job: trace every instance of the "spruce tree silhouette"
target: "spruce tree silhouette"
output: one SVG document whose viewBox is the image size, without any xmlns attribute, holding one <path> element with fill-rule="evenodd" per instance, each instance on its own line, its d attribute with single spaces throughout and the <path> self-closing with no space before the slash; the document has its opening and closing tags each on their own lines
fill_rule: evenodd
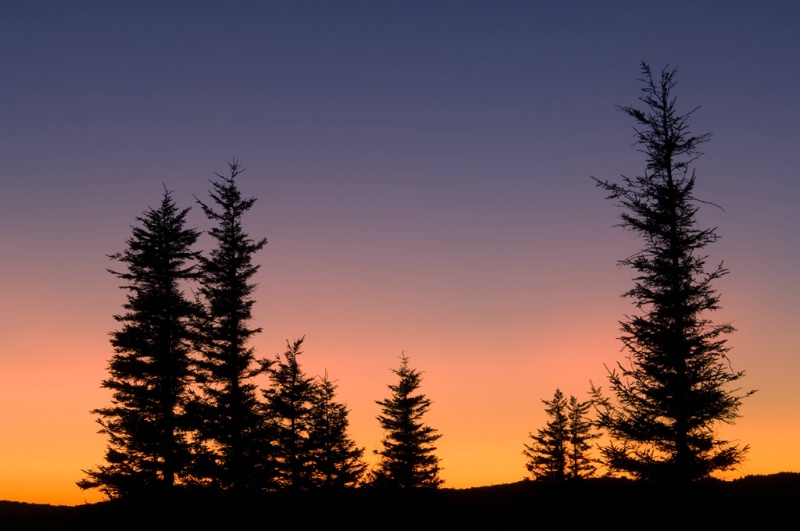
<svg viewBox="0 0 800 531">
<path fill-rule="evenodd" d="M 544 428 L 539 429 L 536 435 L 529 434 L 532 444 L 526 445 L 523 453 L 528 459 L 526 467 L 536 480 L 559 481 L 570 479 L 580 479 L 592 476 L 595 470 L 594 461 L 590 456 L 591 440 L 600 436 L 594 432 L 594 424 L 587 416 L 593 402 L 589 401 L 580 402 L 573 395 L 568 398 L 557 388 L 551 401 L 542 400 L 549 419 Z"/>
<path fill-rule="evenodd" d="M 200 399 L 194 403 L 194 412 L 201 421 L 195 450 L 196 464 L 195 473 L 201 482 L 232 492 L 258 491 L 269 485 L 271 474 L 264 438 L 264 425 L 260 402 L 257 398 L 254 378 L 265 370 L 258 364 L 248 341 L 262 329 L 249 327 L 253 302 L 252 295 L 256 286 L 251 281 L 260 266 L 252 264 L 253 255 L 267 244 L 266 238 L 254 242 L 243 229 L 243 216 L 255 204 L 256 198 L 243 198 L 236 179 L 243 171 L 235 159 L 229 166 L 230 172 L 225 176 L 218 174 L 209 192 L 213 205 L 196 200 L 208 219 L 217 224 L 208 232 L 217 244 L 208 257 L 200 256 L 202 276 L 200 290 L 205 308 L 205 317 L 199 326 L 202 333 L 199 343 L 198 379 L 202 392 Z"/>
<path fill-rule="evenodd" d="M 272 457 L 275 461 L 276 478 L 278 488 L 292 490 L 305 490 L 312 487 L 314 471 L 310 448 L 310 417 L 316 390 L 316 381 L 302 371 L 298 359 L 302 353 L 300 349 L 305 338 L 301 338 L 290 344 L 287 340 L 287 348 L 283 356 L 277 355 L 268 370 L 271 386 L 263 391 L 265 401 L 264 408 L 273 445 Z"/>
<path fill-rule="evenodd" d="M 402 354 L 400 369 L 391 371 L 400 378 L 397 384 L 388 386 L 392 393 L 391 398 L 375 402 L 382 407 L 382 414 L 377 417 L 381 426 L 385 431 L 385 436 L 381 443 L 381 449 L 374 451 L 379 457 L 377 468 L 370 473 L 372 486 L 399 488 L 416 488 L 421 487 L 436 488 L 444 482 L 439 477 L 439 458 L 435 455 L 436 447 L 432 445 L 442 436 L 436 430 L 422 423 L 422 418 L 428 411 L 432 402 L 422 394 L 413 394 L 419 389 L 421 382 L 421 373 L 409 367 L 407 355 Z"/>
<path fill-rule="evenodd" d="M 326 372 L 316 386 L 309 417 L 309 451 L 314 470 L 313 485 L 319 488 L 334 488 L 338 489 L 358 486 L 363 478 L 367 466 L 363 459 L 364 448 L 359 448 L 348 434 L 349 423 L 347 406 L 336 401 L 335 395 L 337 387 L 334 382 L 330 381 Z"/>
<path fill-rule="evenodd" d="M 344 488 L 357 486 L 367 467 L 363 460 L 363 448 L 358 448 L 348 435 L 348 411 L 345 405 L 336 402 L 335 397 L 336 386 L 325 376 L 320 381 L 306 374 L 300 367 L 299 358 L 304 337 L 292 343 L 287 342 L 287 349 L 283 355 L 277 355 L 267 369 L 271 385 L 263 391 L 265 416 L 267 420 L 278 489 L 293 491 L 326 488 Z"/>
<path fill-rule="evenodd" d="M 738 416 L 741 400 L 753 393 L 728 388 L 745 374 L 731 369 L 725 336 L 733 331 L 731 324 L 713 324 L 706 314 L 719 308 L 719 296 L 711 284 L 729 272 L 721 265 L 706 272 L 704 248 L 717 240 L 716 228 L 699 228 L 695 216 L 702 201 L 694 197 L 695 171 L 689 171 L 690 164 L 701 155 L 698 147 L 711 138 L 709 134 L 694 136 L 688 130 L 688 120 L 694 111 L 678 115 L 674 93 L 676 69 L 665 69 L 655 79 L 649 66 L 642 62 L 643 86 L 640 100 L 645 108 L 619 107 L 624 113 L 633 118 L 636 142 L 648 161 L 643 175 L 631 178 L 623 176 L 621 184 L 595 179 L 597 185 L 623 208 L 621 225 L 641 237 L 645 245 L 635 254 L 618 262 L 635 270 L 634 287 L 626 293 L 641 312 L 621 322 L 622 342 L 628 353 L 628 362 L 609 371 L 609 381 L 617 403 L 595 390 L 600 425 L 608 431 L 612 441 L 601 449 L 608 468 L 648 479 L 687 481 L 709 476 L 712 472 L 731 469 L 741 462 L 748 448 L 718 439 L 714 432 L 719 423 L 732 423 Z"/>
<path fill-rule="evenodd" d="M 528 459 L 526 466 L 527 470 L 538 480 L 550 480 L 561 481 L 567 478 L 567 448 L 569 436 L 568 429 L 567 401 L 560 389 L 556 389 L 552 401 L 542 400 L 546 407 L 545 411 L 549 418 L 544 428 L 539 429 L 536 435 L 528 434 L 533 442 L 530 446 L 526 444 L 523 453 Z"/>
<path fill-rule="evenodd" d="M 588 416 L 593 404 L 593 400 L 578 401 L 576 397 L 570 396 L 567 406 L 567 474 L 570 479 L 579 479 L 592 477 L 596 471 L 595 460 L 591 455 L 592 445 L 590 441 L 599 438 L 600 434 L 595 431 L 595 424 Z"/>
<path fill-rule="evenodd" d="M 195 337 L 191 325 L 199 310 L 198 306 L 185 298 L 182 289 L 184 282 L 197 278 L 196 263 L 199 254 L 191 249 L 198 238 L 198 231 L 184 227 L 188 209 L 178 210 L 167 188 L 158 209 L 150 209 L 140 216 L 125 251 L 108 256 L 127 267 L 127 271 L 108 270 L 126 283 L 121 288 L 129 291 L 123 313 L 114 317 L 122 326 L 111 334 L 111 343 L 115 352 L 109 363 L 109 376 L 101 386 L 112 391 L 112 405 L 92 411 L 109 440 L 105 456 L 106 464 L 83 472 L 88 476 L 77 483 L 81 489 L 98 488 L 110 499 L 169 491 L 185 473 L 190 460 L 187 433 L 189 429 L 185 409 L 192 372 L 189 357 Z"/>
</svg>

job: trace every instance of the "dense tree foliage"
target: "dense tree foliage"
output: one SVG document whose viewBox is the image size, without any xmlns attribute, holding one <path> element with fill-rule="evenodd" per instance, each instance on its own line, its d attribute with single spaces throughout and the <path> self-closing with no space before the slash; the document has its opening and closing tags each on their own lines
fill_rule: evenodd
<svg viewBox="0 0 800 531">
<path fill-rule="evenodd" d="M 272 447 L 271 455 L 275 462 L 275 471 L 278 488 L 302 490 L 312 487 L 313 465 L 310 454 L 310 415 L 316 391 L 316 383 L 313 377 L 309 376 L 302 371 L 298 360 L 304 337 L 290 344 L 287 341 L 287 349 L 282 357 L 278 354 L 268 369 L 271 386 L 263 391 L 265 399 L 264 409 Z"/>
<path fill-rule="evenodd" d="M 273 360 L 257 360 L 247 342 L 261 329 L 249 326 L 255 286 L 251 280 L 259 268 L 251 260 L 267 240 L 253 241 L 243 230 L 242 218 L 256 200 L 242 198 L 235 179 L 242 171 L 235 160 L 228 174 L 212 182 L 211 205 L 197 200 L 207 218 L 216 224 L 208 233 L 217 244 L 207 257 L 191 249 L 201 233 L 183 228 L 188 210 L 179 211 L 166 191 L 160 208 L 139 217 L 126 251 L 110 256 L 129 267 L 125 272 L 109 271 L 127 282 L 122 287 L 130 291 L 125 314 L 116 317 L 123 328 L 111 334 L 115 353 L 110 363 L 110 377 L 102 384 L 113 392 L 113 406 L 93 411 L 109 440 L 105 465 L 84 472 L 87 477 L 77 483 L 82 488 L 100 488 L 109 498 L 159 494 L 177 484 L 235 495 L 277 490 L 340 489 L 359 485 L 365 473 L 364 449 L 357 447 L 348 434 L 348 407 L 336 401 L 336 385 L 326 377 L 319 380 L 302 372 L 298 359 L 303 338 L 287 345 L 287 351 Z M 194 289 L 197 282 L 197 295 L 190 301 L 181 289 Z M 268 384 L 259 392 L 256 378 Z"/>
<path fill-rule="evenodd" d="M 536 434 L 528 434 L 533 443 L 525 446 L 523 453 L 528 459 L 526 467 L 535 479 L 561 481 L 567 479 L 580 479 L 592 476 L 595 471 L 594 460 L 591 456 L 591 441 L 599 436 L 594 430 L 594 423 L 587 417 L 592 405 L 592 400 L 580 402 L 573 395 L 568 398 L 557 388 L 551 400 L 542 400 L 545 406 L 545 412 L 549 419 L 544 427 L 538 430 Z"/>
<path fill-rule="evenodd" d="M 377 468 L 371 472 L 371 483 L 376 486 L 402 488 L 412 488 L 423 487 L 436 488 L 443 482 L 439 477 L 440 467 L 434 444 L 442 435 L 422 422 L 422 418 L 428 411 L 432 402 L 425 395 L 416 393 L 421 384 L 421 372 L 409 367 L 407 355 L 402 354 L 400 368 L 392 371 L 400 378 L 397 384 L 388 386 L 391 392 L 391 398 L 375 402 L 382 407 L 382 413 L 377 417 L 381 426 L 385 431 L 385 436 L 381 443 L 381 449 L 374 451 L 379 457 Z"/>
<path fill-rule="evenodd" d="M 729 324 L 713 324 L 706 314 L 719 308 L 719 296 L 712 284 L 729 272 L 721 264 L 707 271 L 704 248 L 717 240 L 716 228 L 699 228 L 696 217 L 700 200 L 694 196 L 695 174 L 690 165 L 701 154 L 698 149 L 711 135 L 691 135 L 687 123 L 693 112 L 678 114 L 674 93 L 676 70 L 667 68 L 654 78 L 649 66 L 642 64 L 643 86 L 640 100 L 644 108 L 620 107 L 623 112 L 635 120 L 635 140 L 648 161 L 643 176 L 622 177 L 622 183 L 595 180 L 623 209 L 621 225 L 642 238 L 644 247 L 619 263 L 635 270 L 634 287 L 624 295 L 631 297 L 640 313 L 621 322 L 623 344 L 629 354 L 627 363 L 609 371 L 610 386 L 617 401 L 613 402 L 597 390 L 599 421 L 611 437 L 611 442 L 601 450 L 609 468 L 641 478 L 684 481 L 705 477 L 715 471 L 730 469 L 740 463 L 747 449 L 718 438 L 715 432 L 719 423 L 731 423 L 737 418 L 741 400 L 749 394 L 729 387 L 745 375 L 731 368 L 725 336 L 734 330 Z"/>
<path fill-rule="evenodd" d="M 112 406 L 93 410 L 109 441 L 105 456 L 106 464 L 85 472 L 87 477 L 77 483 L 83 489 L 98 488 L 110 497 L 130 496 L 172 488 L 185 472 L 190 460 L 189 437 L 190 424 L 187 420 L 185 407 L 192 375 L 190 356 L 194 339 L 192 323 L 197 316 L 198 306 L 183 295 L 183 283 L 198 276 L 195 270 L 198 255 L 192 248 L 198 238 L 198 232 L 184 227 L 188 209 L 178 210 L 169 191 L 165 190 L 159 209 L 150 209 L 136 219 L 140 225 L 134 227 L 125 251 L 109 256 L 126 267 L 125 271 L 108 270 L 126 283 L 121 288 L 128 290 L 127 301 L 123 306 L 125 312 L 114 317 L 122 326 L 111 334 L 114 353 L 109 364 L 109 376 L 101 385 L 112 392 Z"/>
<path fill-rule="evenodd" d="M 304 490 L 320 488 L 344 488 L 357 486 L 363 476 L 366 466 L 363 460 L 363 448 L 358 448 L 350 438 L 347 430 L 349 425 L 347 408 L 335 400 L 336 385 L 326 375 L 320 380 L 308 375 L 302 370 L 298 358 L 304 337 L 288 345 L 285 354 L 276 356 L 268 369 L 271 386 L 263 391 L 265 399 L 265 412 L 272 444 L 272 456 L 275 462 L 277 488 L 292 490 Z"/>
<path fill-rule="evenodd" d="M 545 427 L 538 430 L 536 434 L 529 434 L 532 444 L 526 445 L 523 453 L 528 459 L 526 467 L 533 477 L 540 480 L 566 480 L 567 467 L 568 422 L 567 409 L 567 400 L 560 389 L 556 389 L 552 400 L 541 400 L 545 405 L 545 412 L 549 418 Z"/>
<path fill-rule="evenodd" d="M 264 423 L 254 378 L 263 371 L 247 342 L 262 329 L 249 326 L 255 286 L 252 280 L 260 266 L 253 264 L 253 256 L 267 244 L 266 238 L 254 242 L 243 229 L 243 215 L 252 208 L 256 198 L 243 198 L 236 179 L 243 171 L 236 161 L 229 164 L 230 172 L 225 176 L 218 174 L 209 192 L 213 205 L 197 200 L 208 219 L 216 224 L 208 233 L 217 243 L 209 256 L 200 256 L 202 274 L 200 291 L 205 307 L 205 318 L 201 325 L 202 336 L 199 342 L 198 381 L 202 388 L 201 400 L 195 404 L 195 413 L 202 421 L 198 439 L 201 444 L 197 446 L 197 475 L 224 490 L 243 491 L 262 489 L 270 476 L 264 444 Z"/>
<path fill-rule="evenodd" d="M 576 397 L 570 396 L 567 406 L 567 447 L 566 451 L 567 463 L 567 474 L 570 479 L 580 479 L 593 476 L 596 470 L 595 460 L 591 455 L 592 445 L 590 441 L 599 438 L 600 434 L 595 431 L 595 423 L 588 417 L 593 404 L 592 400 L 578 401 Z"/>
<path fill-rule="evenodd" d="M 336 384 L 330 381 L 326 373 L 316 386 L 309 416 L 309 453 L 313 468 L 313 486 L 320 488 L 345 488 L 359 486 L 366 470 L 366 464 L 363 459 L 364 449 L 357 446 L 349 435 L 348 409 L 345 405 L 336 401 Z"/>
</svg>

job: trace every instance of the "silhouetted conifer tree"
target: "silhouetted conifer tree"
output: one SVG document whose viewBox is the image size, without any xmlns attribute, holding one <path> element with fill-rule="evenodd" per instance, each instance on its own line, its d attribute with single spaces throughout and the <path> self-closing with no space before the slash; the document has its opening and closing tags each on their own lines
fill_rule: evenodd
<svg viewBox="0 0 800 531">
<path fill-rule="evenodd" d="M 371 472 L 371 484 L 375 486 L 398 488 L 438 487 L 443 482 L 439 477 L 439 459 L 435 454 L 436 448 L 432 444 L 442 436 L 422 422 L 422 418 L 428 411 L 432 402 L 422 394 L 415 394 L 421 383 L 421 373 L 409 367 L 407 357 L 403 353 L 400 368 L 392 371 L 400 378 L 397 384 L 388 386 L 392 393 L 391 398 L 375 402 L 382 407 L 382 414 L 376 417 L 386 433 L 381 443 L 382 448 L 374 451 L 379 457 L 377 468 Z"/>
<path fill-rule="evenodd" d="M 301 370 L 297 357 L 303 353 L 300 349 L 304 338 L 300 338 L 292 344 L 287 343 L 287 349 L 282 357 L 278 354 L 268 370 L 271 386 L 263 392 L 265 399 L 265 410 L 274 444 L 272 455 L 275 461 L 277 484 L 279 488 L 294 490 L 303 490 L 312 487 L 313 465 L 311 458 L 309 436 L 312 406 L 316 391 L 316 384 L 313 377 L 307 375 Z"/>
<path fill-rule="evenodd" d="M 317 385 L 309 415 L 309 449 L 314 471 L 313 486 L 324 488 L 344 488 L 358 486 L 366 470 L 366 464 L 363 459 L 364 448 L 359 448 L 349 436 L 348 431 L 349 424 L 347 407 L 335 400 L 336 385 L 329 380 L 326 374 Z"/>
<path fill-rule="evenodd" d="M 569 438 L 567 401 L 560 389 L 556 389 L 552 401 L 542 400 L 546 407 L 545 411 L 549 418 L 545 427 L 538 430 L 536 435 L 528 434 L 533 442 L 530 446 L 526 444 L 523 453 L 528 459 L 526 466 L 527 470 L 538 480 L 552 480 L 561 481 L 567 478 L 567 458 Z"/>
<path fill-rule="evenodd" d="M 125 312 L 114 317 L 122 326 L 111 334 L 111 343 L 115 352 L 109 363 L 109 376 L 101 385 L 112 392 L 112 406 L 93 410 L 109 441 L 105 456 L 106 464 L 84 472 L 88 476 L 77 483 L 81 489 L 98 488 L 111 498 L 160 492 L 172 487 L 180 478 L 189 462 L 188 425 L 184 409 L 192 374 L 189 357 L 194 339 L 191 324 L 198 311 L 197 305 L 185 298 L 182 289 L 184 282 L 196 278 L 195 262 L 199 255 L 191 249 L 198 237 L 198 231 L 185 228 L 185 218 L 189 209 L 177 209 L 169 191 L 165 191 L 159 209 L 150 209 L 135 219 L 141 224 L 134 227 L 127 249 L 109 257 L 126 266 L 127 271 L 108 270 L 126 283 L 121 288 L 128 290 L 127 301 L 123 306 Z"/>
<path fill-rule="evenodd" d="M 701 201 L 694 196 L 695 172 L 688 167 L 701 154 L 697 147 L 709 139 L 709 134 L 694 136 L 688 130 L 688 120 L 692 113 L 678 114 L 674 103 L 675 69 L 665 69 L 655 79 L 649 67 L 643 63 L 642 109 L 621 106 L 621 110 L 635 120 L 635 139 L 648 160 L 643 176 L 623 177 L 621 184 L 595 180 L 623 209 L 621 225 L 643 238 L 644 248 L 619 263 L 636 270 L 635 285 L 627 294 L 641 312 L 621 322 L 623 344 L 629 354 L 628 363 L 608 372 L 616 403 L 596 392 L 600 424 L 613 439 L 601 451 L 609 468 L 641 478 L 685 481 L 705 477 L 715 471 L 731 469 L 742 461 L 747 448 L 721 440 L 714 433 L 719 423 L 732 423 L 737 417 L 741 399 L 751 394 L 728 388 L 745 374 L 731 370 L 725 336 L 734 330 L 729 324 L 713 324 L 705 314 L 719 308 L 719 296 L 711 284 L 729 272 L 721 265 L 706 272 L 704 248 L 717 240 L 716 228 L 699 228 L 695 216 Z"/>
<path fill-rule="evenodd" d="M 594 465 L 595 460 L 591 457 L 590 452 L 592 448 L 591 441 L 599 437 L 599 434 L 594 431 L 594 424 L 588 416 L 593 403 L 591 400 L 580 402 L 574 396 L 570 396 L 567 406 L 567 472 L 569 479 L 579 479 L 593 476 L 596 469 Z"/>
<path fill-rule="evenodd" d="M 196 474 L 204 481 L 222 489 L 238 492 L 263 489 L 271 473 L 265 460 L 269 456 L 264 440 L 264 422 L 254 379 L 264 368 L 255 361 L 253 350 L 247 342 L 262 329 L 249 327 L 253 302 L 252 294 L 255 288 L 252 279 L 259 267 L 252 262 L 254 254 L 266 245 L 267 239 L 253 241 L 244 230 L 242 222 L 244 214 L 255 204 L 256 198 L 243 198 L 235 180 L 243 171 L 235 160 L 229 164 L 230 175 L 216 174 L 219 180 L 212 182 L 211 205 L 197 200 L 207 218 L 217 224 L 208 232 L 217 244 L 207 257 L 201 257 L 202 283 L 200 290 L 205 306 L 205 318 L 201 327 L 203 334 L 199 344 L 198 379 L 202 389 L 201 401 L 197 403 L 195 412 L 202 421 L 198 436 L 198 463 Z"/>
</svg>

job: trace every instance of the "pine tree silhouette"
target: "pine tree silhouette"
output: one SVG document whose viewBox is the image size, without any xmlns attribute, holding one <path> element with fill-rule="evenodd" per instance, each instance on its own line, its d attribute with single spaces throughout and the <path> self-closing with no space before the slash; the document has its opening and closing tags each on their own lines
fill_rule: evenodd
<svg viewBox="0 0 800 531">
<path fill-rule="evenodd" d="M 675 109 L 675 69 L 664 69 L 659 77 L 653 77 L 649 66 L 643 63 L 642 109 L 621 106 L 621 110 L 635 120 L 635 139 L 648 160 L 643 176 L 623 177 L 622 185 L 594 179 L 623 209 L 621 225 L 642 238 L 644 247 L 619 263 L 635 270 L 635 286 L 626 293 L 642 313 L 628 317 L 621 323 L 623 343 L 629 354 L 628 361 L 608 373 L 616 404 L 596 390 L 600 426 L 606 429 L 613 440 L 601 450 L 609 468 L 642 478 L 684 481 L 707 477 L 711 472 L 731 469 L 741 462 L 747 449 L 720 439 L 714 434 L 717 424 L 734 422 L 742 399 L 750 394 L 728 387 L 745 375 L 731 369 L 725 336 L 734 330 L 730 324 L 713 324 L 706 314 L 719 308 L 719 298 L 712 284 L 729 272 L 721 265 L 706 272 L 705 247 L 718 239 L 715 228 L 699 228 L 696 217 L 699 204 L 706 203 L 694 197 L 695 171 L 689 171 L 690 164 L 701 155 L 699 146 L 710 139 L 710 134 L 695 136 L 688 131 L 688 120 L 694 111 L 682 115 Z"/>
<path fill-rule="evenodd" d="M 251 280 L 260 267 L 252 263 L 253 256 L 267 244 L 266 238 L 254 242 L 243 229 L 243 216 L 255 204 L 256 198 L 243 198 L 236 179 L 243 171 L 235 159 L 229 166 L 229 175 L 218 175 L 209 193 L 213 203 L 209 205 L 197 199 L 207 218 L 217 224 L 208 233 L 217 243 L 208 257 L 200 256 L 202 282 L 200 290 L 205 306 L 205 318 L 201 324 L 202 336 L 199 344 L 198 379 L 203 393 L 194 405 L 195 414 L 201 421 L 196 449 L 197 465 L 196 473 L 203 481 L 222 489 L 236 492 L 257 491 L 267 487 L 272 476 L 265 442 L 264 421 L 254 378 L 265 370 L 258 362 L 247 342 L 262 329 L 249 327 L 253 302 L 252 295 L 256 287 Z"/>
<path fill-rule="evenodd" d="M 126 266 L 127 271 L 108 270 L 126 283 L 121 287 L 129 292 L 123 313 L 114 317 L 122 326 L 111 334 L 111 343 L 115 352 L 109 363 L 109 376 L 101 386 L 112 391 L 112 405 L 93 411 L 109 440 L 105 456 L 106 464 L 84 472 L 88 476 L 77 483 L 81 489 L 98 488 L 110 498 L 149 494 L 171 489 L 186 471 L 190 458 L 187 438 L 190 428 L 185 409 L 192 376 L 190 354 L 195 337 L 192 324 L 200 309 L 183 295 L 184 282 L 197 278 L 195 264 L 199 254 L 191 249 L 198 238 L 198 231 L 185 228 L 185 218 L 189 209 L 179 210 L 166 189 L 159 209 L 150 209 L 140 216 L 124 251 L 109 257 Z"/>
<path fill-rule="evenodd" d="M 380 457 L 377 467 L 371 474 L 371 485 L 383 487 L 410 488 L 424 487 L 435 488 L 444 483 L 439 477 L 439 458 L 435 455 L 436 447 L 432 445 L 442 436 L 437 431 L 422 422 L 422 417 L 429 411 L 432 401 L 422 394 L 415 394 L 421 383 L 421 373 L 409 366 L 407 356 L 402 354 L 400 369 L 391 371 L 400 378 L 397 384 L 388 386 L 392 393 L 390 398 L 375 402 L 382 407 L 382 414 L 378 416 L 378 420 L 386 435 L 381 443 L 381 449 L 374 451 Z"/>
</svg>

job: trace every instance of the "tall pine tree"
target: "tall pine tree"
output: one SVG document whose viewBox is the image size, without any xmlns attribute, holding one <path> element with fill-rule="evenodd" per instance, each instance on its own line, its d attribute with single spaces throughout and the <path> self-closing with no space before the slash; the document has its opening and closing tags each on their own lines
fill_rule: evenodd
<svg viewBox="0 0 800 531">
<path fill-rule="evenodd" d="M 439 458 L 435 455 L 436 447 L 432 445 L 442 436 L 437 431 L 422 422 L 422 418 L 428 411 L 432 402 L 425 395 L 416 393 L 421 384 L 421 373 L 409 366 L 407 357 L 404 353 L 401 357 L 401 368 L 391 371 L 400 378 L 397 384 L 388 386 L 392 393 L 390 398 L 375 402 L 382 407 L 382 413 L 377 417 L 381 426 L 385 431 L 385 436 L 381 443 L 381 449 L 374 451 L 379 457 L 377 468 L 371 472 L 371 482 L 373 486 L 398 488 L 436 488 L 443 483 L 439 476 Z"/>
<path fill-rule="evenodd" d="M 253 349 L 248 344 L 251 337 L 262 330 L 250 326 L 255 286 L 252 280 L 260 266 L 253 264 L 253 256 L 267 244 L 266 238 L 255 241 L 243 229 L 243 217 L 251 208 L 257 199 L 242 197 L 236 180 L 243 170 L 235 159 L 229 166 L 230 172 L 225 176 L 218 174 L 209 193 L 212 205 L 197 200 L 207 218 L 216 224 L 208 233 L 217 243 L 210 255 L 201 257 L 202 285 L 200 290 L 205 306 L 205 317 L 201 329 L 203 333 L 199 344 L 198 379 L 202 388 L 201 401 L 197 404 L 196 413 L 202 420 L 199 436 L 197 475 L 204 481 L 224 490 L 239 492 L 262 490 L 268 474 L 263 436 L 264 424 L 254 378 L 264 370 L 255 358 Z"/>
<path fill-rule="evenodd" d="M 178 210 L 169 192 L 166 188 L 159 209 L 150 209 L 140 216 L 125 250 L 109 257 L 126 267 L 125 271 L 108 270 L 125 283 L 122 288 L 129 291 L 123 313 L 114 317 L 122 327 L 110 334 L 114 353 L 109 364 L 109 376 L 101 385 L 112 392 L 112 406 L 93 410 L 109 440 L 105 456 L 106 464 L 84 472 L 88 476 L 77 483 L 81 489 L 98 488 L 111 498 L 159 493 L 170 490 L 185 473 L 189 463 L 188 424 L 185 407 L 192 376 L 190 357 L 194 336 L 191 324 L 199 308 L 183 295 L 184 283 L 196 278 L 195 263 L 199 255 L 191 249 L 198 238 L 198 232 L 184 227 L 188 209 Z"/>
<path fill-rule="evenodd" d="M 601 450 L 609 468 L 641 478 L 686 481 L 706 477 L 713 472 L 731 469 L 742 461 L 747 448 L 717 438 L 716 429 L 720 423 L 731 423 L 737 418 L 741 400 L 749 394 L 729 387 L 745 375 L 731 369 L 726 336 L 734 330 L 729 324 L 713 324 L 707 313 L 719 308 L 719 296 L 712 284 L 729 272 L 721 265 L 706 271 L 705 247 L 718 239 L 715 228 L 699 228 L 696 216 L 701 201 L 694 196 L 695 172 L 689 166 L 700 155 L 699 146 L 710 138 L 709 133 L 696 136 L 689 132 L 688 121 L 693 112 L 679 114 L 675 106 L 675 69 L 666 69 L 654 77 L 649 66 L 642 64 L 643 86 L 640 98 L 643 108 L 621 107 L 622 111 L 635 120 L 635 139 L 648 163 L 642 176 L 622 178 L 622 183 L 595 180 L 623 209 L 621 225 L 642 238 L 644 247 L 619 263 L 635 270 L 634 287 L 626 293 L 640 312 L 621 321 L 622 339 L 629 361 L 608 372 L 615 403 L 597 391 L 599 421 L 611 437 L 611 442 Z"/>
</svg>

